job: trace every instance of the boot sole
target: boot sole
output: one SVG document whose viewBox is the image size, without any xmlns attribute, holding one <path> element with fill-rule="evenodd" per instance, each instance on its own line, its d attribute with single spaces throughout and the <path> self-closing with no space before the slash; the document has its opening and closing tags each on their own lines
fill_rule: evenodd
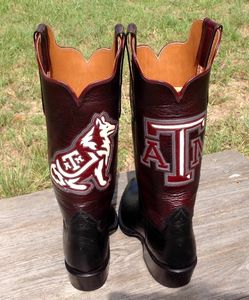
<svg viewBox="0 0 249 300">
<path fill-rule="evenodd" d="M 133 229 L 129 228 L 125 226 L 122 220 L 121 213 L 121 206 L 120 204 L 119 215 L 119 225 L 122 232 L 128 236 L 134 237 L 140 240 L 142 244 L 143 248 L 143 257 L 147 267 L 150 273 L 154 279 L 162 285 L 171 288 L 177 288 L 186 285 L 190 282 L 193 272 L 197 263 L 197 258 L 189 267 L 181 269 L 174 269 L 165 264 L 163 264 L 157 260 L 148 248 L 143 235 L 137 231 Z"/>
<path fill-rule="evenodd" d="M 103 286 L 106 281 L 108 274 L 109 269 L 110 249 L 108 252 L 108 256 L 104 264 L 99 268 L 98 269 L 91 272 L 82 272 L 78 270 L 73 268 L 65 262 L 65 266 L 68 272 L 69 278 L 72 285 L 77 289 L 83 291 L 92 291 L 98 289 Z M 114 219 L 112 224 L 110 224 L 109 231 L 109 235 L 113 234 L 117 229 L 118 227 L 118 218 L 114 208 L 112 208 L 111 214 L 113 214 Z"/>
</svg>

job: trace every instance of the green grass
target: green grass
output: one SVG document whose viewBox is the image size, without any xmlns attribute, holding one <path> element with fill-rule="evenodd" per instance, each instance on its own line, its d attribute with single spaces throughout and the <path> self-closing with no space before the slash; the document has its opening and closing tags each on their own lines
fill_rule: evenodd
<svg viewBox="0 0 249 300">
<path fill-rule="evenodd" d="M 158 52 L 167 41 L 180 40 L 185 40 L 187 36 L 189 27 L 194 19 L 210 16 L 224 25 L 224 33 L 221 46 L 221 50 L 214 66 L 211 78 L 210 106 L 215 114 L 214 119 L 210 118 L 207 129 L 206 148 L 207 153 L 228 149 L 236 149 L 249 156 L 248 132 L 249 128 L 248 69 L 249 53 L 248 49 L 249 39 L 249 1 L 220 0 L 183 1 L 178 0 L 170 1 L 161 0 L 149 1 L 135 1 L 87 0 L 83 1 L 61 0 L 40 1 L 34 0 L 22 0 L 10 1 L 0 0 L 0 15 L 1 19 L 0 38 L 0 137 L 0 197 L 7 197 L 36 191 L 50 186 L 47 164 L 46 143 L 46 128 L 41 106 L 39 79 L 34 55 L 32 35 L 37 25 L 42 22 L 50 24 L 54 29 L 58 42 L 63 45 L 69 45 L 79 49 L 88 57 L 97 48 L 111 45 L 113 33 L 113 28 L 116 23 L 123 23 L 126 27 L 129 22 L 135 22 L 138 27 L 138 34 L 139 43 L 148 43 Z M 119 170 L 124 171 L 133 167 L 132 156 L 132 145 L 130 127 L 130 113 L 128 97 L 128 86 L 129 82 L 127 64 L 125 64 L 124 73 L 119 156 Z"/>
<path fill-rule="evenodd" d="M 247 112 L 242 114 L 239 116 L 233 113 L 228 117 L 217 122 L 213 124 L 207 126 L 206 147 L 206 152 L 211 153 L 224 150 L 235 149 L 243 153 L 247 156 L 249 156 L 249 133 L 248 135 L 249 129 L 249 109 Z"/>
</svg>

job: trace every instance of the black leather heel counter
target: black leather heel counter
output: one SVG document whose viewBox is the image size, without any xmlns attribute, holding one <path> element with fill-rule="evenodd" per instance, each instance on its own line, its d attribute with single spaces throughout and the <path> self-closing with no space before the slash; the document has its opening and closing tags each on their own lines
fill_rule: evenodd
<svg viewBox="0 0 249 300">
<path fill-rule="evenodd" d="M 185 208 L 180 208 L 175 211 L 171 216 L 167 225 L 165 235 L 166 233 L 166 240 L 168 241 L 168 245 L 166 253 L 168 262 L 169 260 L 173 268 L 185 268 L 192 264 L 196 259 L 196 247 L 195 240 L 192 223 L 192 216 Z"/>
<path fill-rule="evenodd" d="M 76 214 L 68 223 L 64 221 L 63 234 L 63 241 L 65 257 L 67 264 L 81 272 L 90 272 L 97 269 L 101 267 L 108 261 L 109 255 L 109 236 L 108 227 L 100 228 L 99 223 L 86 213 L 81 212 Z"/>
<path fill-rule="evenodd" d="M 196 259 L 196 248 L 195 239 L 192 226 L 192 216 L 187 210 L 183 208 L 179 208 L 171 215 L 167 221 L 165 228 L 163 232 L 157 230 L 151 223 L 147 222 L 147 227 L 146 234 L 147 242 L 152 253 L 158 260 L 174 269 L 178 269 L 185 268 L 191 265 Z"/>
</svg>

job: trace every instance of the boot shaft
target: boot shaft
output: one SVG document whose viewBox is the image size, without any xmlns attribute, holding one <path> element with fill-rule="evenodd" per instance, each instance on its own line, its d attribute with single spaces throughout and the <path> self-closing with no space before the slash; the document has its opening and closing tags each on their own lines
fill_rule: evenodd
<svg viewBox="0 0 249 300">
<path fill-rule="evenodd" d="M 139 193 L 139 198 L 146 214 L 149 218 L 158 228 L 163 229 L 167 218 L 171 215 L 176 208 L 185 207 L 192 216 L 199 181 L 207 112 L 209 79 L 212 64 L 220 43 L 222 26 L 209 19 L 194 21 L 191 28 L 188 40 L 184 43 L 177 42 L 166 45 L 157 57 L 149 46 L 137 46 L 136 37 L 136 27 L 132 23 L 128 28 L 127 46 L 130 64 L 131 78 L 131 105 L 133 113 L 133 131 L 135 154 L 136 171 Z"/>
<path fill-rule="evenodd" d="M 93 53 L 90 59 L 86 61 L 80 52 L 72 48 L 63 48 L 57 45 L 51 28 L 41 23 L 34 35 L 35 47 L 40 76 L 43 106 L 46 118 L 48 142 L 48 155 L 51 177 L 56 195 L 65 219 L 69 219 L 77 212 L 81 210 L 88 213 L 97 219 L 102 219 L 109 208 L 115 186 L 117 154 L 118 122 L 120 114 L 120 101 L 122 74 L 122 68 L 124 48 L 124 34 L 122 25 L 116 25 L 113 45 L 111 49 L 99 49 Z"/>
</svg>

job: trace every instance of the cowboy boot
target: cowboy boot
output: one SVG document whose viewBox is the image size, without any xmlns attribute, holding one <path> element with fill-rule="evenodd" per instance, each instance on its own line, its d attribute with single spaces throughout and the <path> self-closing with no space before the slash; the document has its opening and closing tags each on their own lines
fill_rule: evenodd
<svg viewBox="0 0 249 300">
<path fill-rule="evenodd" d="M 46 119 L 48 143 L 48 157 L 51 177 L 54 190 L 63 218 L 63 242 L 66 268 L 69 273 L 70 281 L 75 288 L 82 290 L 93 290 L 102 286 L 107 278 L 110 252 L 109 247 L 109 234 L 117 229 L 117 216 L 111 204 L 114 192 L 116 175 L 118 124 L 120 113 L 120 102 L 123 56 L 125 44 L 125 38 L 122 25 L 116 25 L 113 45 L 111 49 L 98 49 L 87 62 L 80 52 L 72 48 L 63 48 L 57 45 L 51 28 L 41 23 L 34 35 L 35 49 L 39 70 L 43 108 Z"/>
<path fill-rule="evenodd" d="M 130 65 L 132 122 L 136 175 L 136 179 L 132 179 L 128 184 L 122 197 L 119 213 L 119 223 L 122 230 L 126 235 L 136 237 L 142 242 L 144 259 L 147 266 L 154 279 L 163 285 L 170 287 L 177 287 L 187 284 L 190 280 L 197 261 L 195 240 L 192 225 L 195 200 L 199 182 L 207 110 L 209 78 L 212 64 L 220 43 L 222 26 L 209 19 L 195 21 L 192 26 L 188 40 L 183 43 L 172 43 L 164 47 L 158 57 L 149 46 L 136 46 L 136 27 L 133 23 L 128 26 L 127 41 L 127 47 Z"/>
</svg>

